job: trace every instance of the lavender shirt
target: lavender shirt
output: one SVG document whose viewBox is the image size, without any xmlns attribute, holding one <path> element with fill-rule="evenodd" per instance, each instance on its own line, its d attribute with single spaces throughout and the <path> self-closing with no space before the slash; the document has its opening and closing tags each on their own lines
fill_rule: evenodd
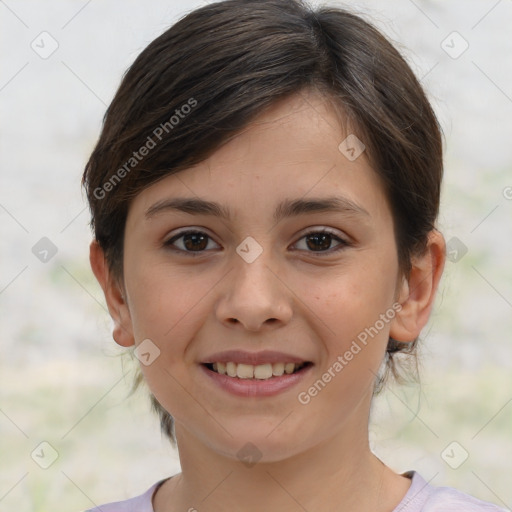
<svg viewBox="0 0 512 512">
<path fill-rule="evenodd" d="M 393 512 L 508 512 L 508 510 L 478 499 L 455 489 L 446 487 L 435 487 L 426 482 L 416 471 L 410 471 L 403 475 L 413 479 L 409 490 Z M 142 495 L 124 501 L 106 504 L 96 508 L 90 509 L 84 512 L 154 512 L 152 504 L 152 497 L 159 486 L 165 479 L 156 483 Z"/>
</svg>

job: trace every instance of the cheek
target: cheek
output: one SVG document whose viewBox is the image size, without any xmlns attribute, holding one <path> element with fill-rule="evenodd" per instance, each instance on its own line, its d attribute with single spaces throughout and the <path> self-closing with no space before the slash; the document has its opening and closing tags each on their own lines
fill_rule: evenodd
<svg viewBox="0 0 512 512">
<path fill-rule="evenodd" d="M 185 272 L 170 268 L 164 264 L 153 264 L 147 263 L 143 265 L 132 265 L 129 279 L 125 280 L 130 299 L 130 308 L 133 330 L 136 343 L 148 338 L 157 345 L 161 353 L 159 362 L 164 362 L 168 368 L 174 367 L 175 363 L 187 362 L 187 348 L 188 344 L 212 310 L 208 295 L 218 281 L 218 276 L 191 271 Z"/>
<path fill-rule="evenodd" d="M 372 325 L 379 319 L 380 314 L 385 313 L 392 305 L 395 289 L 394 273 L 385 270 L 393 267 L 391 260 L 388 267 L 386 264 L 348 267 L 339 272 L 327 274 L 309 279 L 302 278 L 301 295 L 305 304 L 311 308 L 323 322 L 327 331 L 333 336 L 346 342 L 348 338 L 357 336 L 359 332 Z"/>
<path fill-rule="evenodd" d="M 147 384 L 152 393 L 166 410 L 171 410 L 178 418 L 195 411 L 183 386 L 188 382 L 188 375 L 192 361 L 187 356 L 187 348 L 190 340 L 196 330 L 200 315 L 205 315 L 204 302 L 200 300 L 206 289 L 186 279 L 186 287 L 181 279 L 155 266 L 149 270 L 133 274 L 132 287 L 133 299 L 131 305 L 132 322 L 136 343 L 149 338 L 159 350 L 157 358 L 149 365 L 140 364 L 140 368 Z"/>
<path fill-rule="evenodd" d="M 183 317 L 189 307 L 186 291 L 182 285 L 179 277 L 161 265 L 156 265 L 149 261 L 144 261 L 137 265 L 129 259 L 126 265 L 126 285 L 130 303 L 130 311 L 134 329 L 139 336 L 148 337 L 148 331 L 159 338 L 172 328 L 179 318 Z"/>
</svg>

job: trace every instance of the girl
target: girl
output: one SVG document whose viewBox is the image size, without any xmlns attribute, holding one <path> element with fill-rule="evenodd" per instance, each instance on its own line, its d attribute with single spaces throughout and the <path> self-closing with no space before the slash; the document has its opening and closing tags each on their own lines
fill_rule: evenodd
<svg viewBox="0 0 512 512">
<path fill-rule="evenodd" d="M 368 418 L 373 395 L 381 388 L 389 371 L 396 373 L 394 354 L 413 354 L 419 334 L 428 321 L 445 261 L 445 241 L 436 227 L 443 166 L 440 128 L 423 90 L 403 58 L 377 30 L 359 17 L 333 6 L 314 10 L 299 0 L 226 0 L 194 10 L 150 44 L 129 68 L 105 116 L 103 130 L 82 176 L 92 214 L 91 266 L 103 290 L 114 324 L 113 338 L 121 346 L 134 348 L 164 432 L 178 447 L 182 472 L 155 484 L 139 497 L 93 509 L 105 512 L 151 512 L 253 510 L 374 512 L 451 510 L 496 511 L 501 509 L 453 489 L 432 487 L 415 471 L 397 475 L 371 452 L 368 441 Z"/>
</svg>

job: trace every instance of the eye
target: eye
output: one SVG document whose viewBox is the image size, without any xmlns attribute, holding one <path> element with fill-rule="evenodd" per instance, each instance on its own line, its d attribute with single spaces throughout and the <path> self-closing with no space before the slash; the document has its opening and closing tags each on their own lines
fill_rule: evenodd
<svg viewBox="0 0 512 512">
<path fill-rule="evenodd" d="M 212 249 L 209 242 L 217 245 L 207 233 L 197 230 L 189 230 L 178 234 L 163 243 L 164 247 L 169 247 L 178 252 L 186 253 L 195 256 L 204 252 L 208 249 Z M 351 244 L 328 230 L 322 229 L 323 230 L 311 231 L 305 234 L 294 246 L 298 246 L 300 241 L 305 240 L 305 248 L 299 248 L 299 250 L 306 250 L 307 252 L 322 253 L 326 252 L 331 253 L 340 251 Z M 331 248 L 333 240 L 338 242 L 338 246 Z"/>
<path fill-rule="evenodd" d="M 299 249 L 302 250 L 311 249 L 307 252 L 327 252 L 331 254 L 340 250 L 341 250 L 350 245 L 349 243 L 328 230 L 323 229 L 316 231 L 310 231 L 299 240 L 296 245 L 298 245 L 300 241 L 305 240 L 305 247 L 308 249 Z M 330 248 L 333 241 L 337 241 L 339 245 L 332 249 Z"/>
<path fill-rule="evenodd" d="M 197 230 L 189 230 L 181 233 L 164 242 L 164 246 L 173 248 L 174 250 L 177 245 L 177 251 L 188 253 L 195 256 L 205 251 L 209 245 L 209 241 L 215 243 L 208 234 Z M 177 240 L 181 243 L 176 244 Z"/>
</svg>

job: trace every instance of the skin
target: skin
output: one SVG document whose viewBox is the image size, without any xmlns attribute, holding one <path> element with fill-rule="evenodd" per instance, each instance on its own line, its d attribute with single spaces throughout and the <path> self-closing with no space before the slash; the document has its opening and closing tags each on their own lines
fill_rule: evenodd
<svg viewBox="0 0 512 512">
<path fill-rule="evenodd" d="M 411 481 L 386 467 L 369 449 L 368 420 L 375 376 L 383 359 L 389 335 L 402 342 L 415 339 L 428 320 L 445 261 L 445 241 L 438 231 L 431 232 L 425 253 L 414 258 L 409 280 L 400 275 L 391 210 L 377 175 L 364 154 L 351 163 L 337 147 L 350 133 L 327 100 L 315 92 L 302 92 L 277 103 L 201 164 L 166 178 L 141 192 L 130 205 L 126 226 L 123 282 L 117 285 L 96 242 L 91 243 L 91 266 L 104 291 L 114 326 L 115 342 L 127 348 L 149 338 L 162 351 L 152 364 L 140 366 L 151 392 L 174 418 L 182 472 L 164 483 L 153 498 L 155 511 L 275 510 L 290 511 L 392 511 L 407 492 Z M 203 375 L 198 363 L 214 352 L 230 349 L 277 350 L 295 354 L 315 364 L 304 382 L 274 397 L 237 398 L 212 385 Z M 296 397 L 319 379 L 365 327 L 371 326 L 398 301 L 402 310 L 305 406 Z M 272 218 L 277 204 L 284 199 L 317 198 L 340 195 L 358 204 L 367 214 L 317 212 L 283 219 L 277 225 Z M 230 220 L 167 210 L 145 219 L 145 210 L 164 198 L 195 197 L 218 202 L 232 209 L 235 216 Z M 182 238 L 174 241 L 175 252 L 163 244 L 185 228 L 194 228 L 210 235 L 199 257 L 189 256 L 195 246 Z M 264 251 L 253 263 L 246 262 L 235 250 L 248 235 L 254 238 Z M 325 252 L 320 244 L 303 236 L 324 228 L 350 243 L 335 252 L 340 243 L 333 237 Z M 250 467 L 241 463 L 236 454 L 249 441 L 262 453 L 258 463 Z"/>
</svg>

